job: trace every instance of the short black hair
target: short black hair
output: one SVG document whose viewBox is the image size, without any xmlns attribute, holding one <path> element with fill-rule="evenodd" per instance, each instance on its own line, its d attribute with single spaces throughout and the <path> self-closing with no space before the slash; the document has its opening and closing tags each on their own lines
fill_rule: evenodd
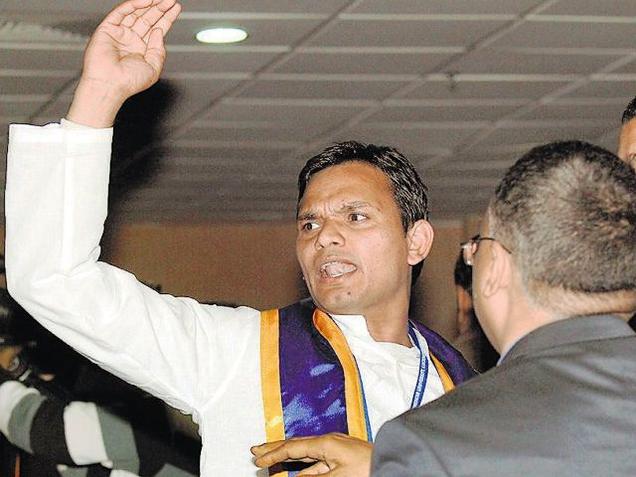
<svg viewBox="0 0 636 477">
<path fill-rule="evenodd" d="M 454 281 L 455 285 L 459 286 L 463 289 L 469 294 L 472 295 L 472 267 L 468 266 L 465 262 L 463 257 L 463 253 L 460 251 L 459 255 L 455 263 L 454 272 Z"/>
<path fill-rule="evenodd" d="M 308 184 L 313 175 L 323 170 L 343 163 L 356 161 L 370 164 L 384 173 L 390 182 L 395 201 L 400 210 L 402 222 L 405 231 L 418 220 L 423 219 L 427 220 L 429 215 L 428 204 L 428 190 L 415 168 L 409 160 L 395 148 L 362 143 L 354 141 L 347 141 L 330 146 L 308 160 L 298 176 L 298 205 L 301 200 Z"/>
<path fill-rule="evenodd" d="M 627 106 L 622 115 L 621 124 L 624 124 L 623 125 L 627 123 L 636 117 L 636 97 L 634 97 Z"/>
</svg>

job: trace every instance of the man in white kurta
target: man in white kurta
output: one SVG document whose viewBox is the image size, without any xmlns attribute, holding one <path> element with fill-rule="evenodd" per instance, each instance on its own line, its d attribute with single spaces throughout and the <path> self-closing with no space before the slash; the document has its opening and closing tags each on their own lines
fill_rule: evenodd
<svg viewBox="0 0 636 477">
<path fill-rule="evenodd" d="M 10 131 L 6 199 L 6 266 L 9 291 L 32 315 L 63 340 L 111 372 L 153 394 L 193 417 L 199 427 L 203 442 L 201 473 L 205 476 L 234 475 L 267 475 L 255 467 L 248 448 L 265 440 L 263 401 L 260 391 L 261 380 L 259 311 L 246 307 L 231 308 L 200 304 L 192 299 L 161 295 L 141 283 L 130 273 L 99 261 L 100 242 L 107 213 L 107 197 L 113 120 L 124 99 L 152 85 L 157 80 L 165 57 L 163 38 L 180 11 L 174 0 L 131 0 L 117 7 L 101 24 L 87 47 L 83 74 L 66 121 L 41 127 L 12 124 Z M 400 305 L 392 308 L 400 319 L 391 321 L 384 311 L 380 323 L 371 308 L 352 313 L 350 307 L 324 306 L 342 331 L 359 366 L 369 412 L 370 425 L 373 436 L 383 422 L 410 408 L 422 354 L 427 357 L 426 341 L 417 333 L 424 350 L 411 345 L 407 333 L 408 293 L 406 289 L 406 306 L 400 294 Z M 443 387 L 435 367 L 430 365 L 422 404 L 443 394 Z M 317 205 L 310 220 L 326 225 L 332 216 L 320 218 L 322 204 Z M 433 234 L 426 228 L 425 244 L 419 252 L 420 260 L 428 253 Z M 315 284 L 312 294 L 316 302 L 330 302 Z M 410 284 L 411 248 L 405 281 Z M 314 223 L 303 229 L 313 233 Z"/>
</svg>

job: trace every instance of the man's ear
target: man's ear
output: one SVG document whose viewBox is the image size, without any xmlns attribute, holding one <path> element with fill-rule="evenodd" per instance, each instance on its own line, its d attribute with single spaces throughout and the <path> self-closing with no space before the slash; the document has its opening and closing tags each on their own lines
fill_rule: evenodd
<svg viewBox="0 0 636 477">
<path fill-rule="evenodd" d="M 422 261 L 429 253 L 433 242 L 434 232 L 432 227 L 429 222 L 423 219 L 420 219 L 411 226 L 407 232 L 408 260 L 408 264 L 412 266 Z"/>
<path fill-rule="evenodd" d="M 481 290 L 486 297 L 490 297 L 496 293 L 501 289 L 506 288 L 510 285 L 512 277 L 512 261 L 510 253 L 505 251 L 498 242 L 494 241 L 491 244 L 491 251 L 487 258 L 488 262 L 485 265 L 485 272 L 483 275 Z"/>
</svg>

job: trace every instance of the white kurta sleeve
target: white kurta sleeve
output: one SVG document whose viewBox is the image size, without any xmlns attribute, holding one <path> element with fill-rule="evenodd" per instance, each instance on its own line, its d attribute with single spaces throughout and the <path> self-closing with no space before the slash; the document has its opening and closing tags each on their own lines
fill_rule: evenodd
<svg viewBox="0 0 636 477">
<path fill-rule="evenodd" d="M 6 263 L 8 288 L 13 297 L 44 326 L 79 351 L 106 369 L 188 413 L 215 398 L 215 390 L 226 388 L 234 370 L 240 369 L 240 361 L 255 350 L 246 349 L 258 340 L 258 311 L 246 307 L 230 308 L 202 305 L 191 299 L 158 294 L 135 279 L 132 274 L 99 261 L 100 249 L 99 245 L 107 212 L 107 197 L 112 129 L 71 129 L 52 124 L 45 127 L 11 125 L 7 170 L 6 203 Z"/>
</svg>

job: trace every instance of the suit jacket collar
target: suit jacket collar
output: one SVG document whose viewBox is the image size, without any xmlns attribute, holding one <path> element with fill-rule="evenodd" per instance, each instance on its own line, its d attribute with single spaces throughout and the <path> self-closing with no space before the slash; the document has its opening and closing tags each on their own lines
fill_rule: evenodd
<svg viewBox="0 0 636 477">
<path fill-rule="evenodd" d="M 630 336 L 636 334 L 624 320 L 618 317 L 610 315 L 593 315 L 568 318 L 557 321 L 539 328 L 526 335 L 516 342 L 500 361 L 500 364 L 508 361 L 516 357 L 535 353 L 541 350 L 553 348 L 573 343 Z"/>
</svg>

